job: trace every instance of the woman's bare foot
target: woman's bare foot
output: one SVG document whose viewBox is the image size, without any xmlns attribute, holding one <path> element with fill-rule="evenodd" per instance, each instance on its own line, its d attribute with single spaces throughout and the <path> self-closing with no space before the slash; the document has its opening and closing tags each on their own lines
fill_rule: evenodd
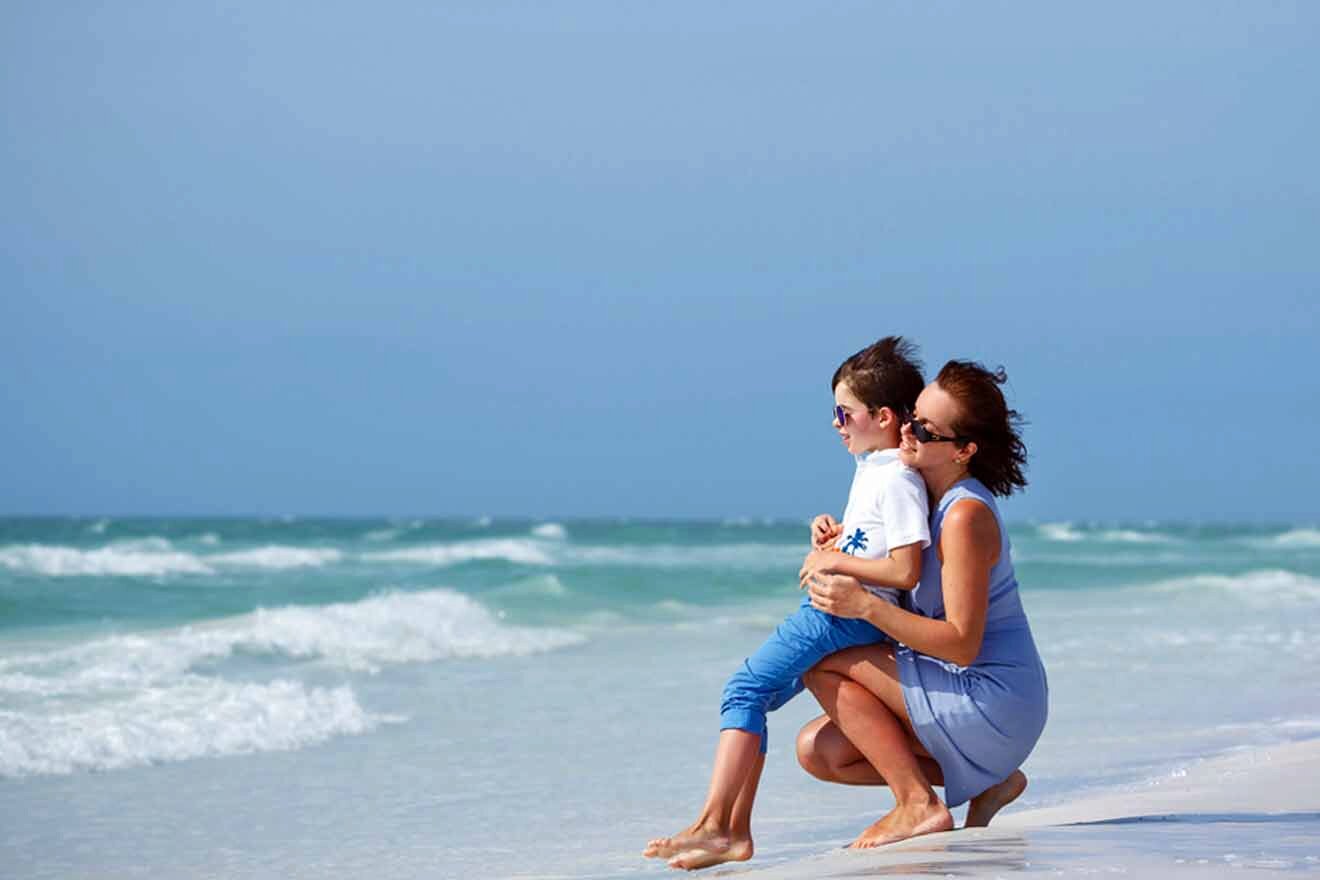
<svg viewBox="0 0 1320 880">
<path fill-rule="evenodd" d="M 682 851 L 668 861 L 669 866 L 677 869 L 696 870 L 732 861 L 746 861 L 753 856 L 753 844 L 751 838 L 744 838 L 733 840 L 725 838 L 722 845 L 703 845 Z"/>
<path fill-rule="evenodd" d="M 750 837 L 735 838 L 720 830 L 708 828 L 701 825 L 694 825 L 670 837 L 654 839 L 649 842 L 643 853 L 646 858 L 671 858 L 688 855 L 696 851 L 711 854 L 746 851 L 746 855 L 736 855 L 718 861 L 737 860 L 745 860 L 751 857 L 752 841 Z M 684 867 L 670 862 L 671 866 Z"/>
<path fill-rule="evenodd" d="M 926 803 L 901 805 L 869 827 L 851 844 L 850 848 L 859 849 L 876 847 L 921 835 L 952 830 L 954 826 L 952 814 L 942 802 L 937 799 Z"/>
<path fill-rule="evenodd" d="M 986 827 L 998 811 L 1018 798 L 1026 789 L 1028 780 L 1021 770 L 1016 770 L 1006 779 L 971 799 L 964 827 Z"/>
</svg>

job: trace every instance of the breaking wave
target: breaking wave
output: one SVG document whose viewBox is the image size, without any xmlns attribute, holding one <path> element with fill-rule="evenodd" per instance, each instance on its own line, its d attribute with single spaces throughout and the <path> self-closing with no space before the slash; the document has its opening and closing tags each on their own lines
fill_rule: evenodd
<svg viewBox="0 0 1320 880">
<path fill-rule="evenodd" d="M 344 553 L 332 548 L 314 548 L 273 545 L 225 553 L 202 555 L 176 549 L 168 540 L 160 537 L 118 542 L 92 549 L 40 544 L 12 545 L 0 548 L 0 566 L 24 573 L 55 577 L 72 576 L 141 576 L 154 577 L 183 574 L 214 575 L 219 567 L 246 567 L 273 570 L 321 566 L 340 561 Z M 202 543 L 218 543 L 218 538 L 210 542 L 203 536 Z"/>
<path fill-rule="evenodd" d="M 302 662 L 352 672 L 373 673 L 387 665 L 533 654 L 579 643 L 584 637 L 562 629 L 508 626 L 478 602 L 450 590 L 438 589 L 415 593 L 389 592 L 351 603 L 267 609 L 210 624 L 103 638 L 72 646 L 0 657 L 0 776 L 116 768 L 197 757 L 300 748 L 337 735 L 362 733 L 391 718 L 364 711 L 348 684 L 326 689 L 288 679 Z M 264 658 L 281 666 L 274 681 L 259 683 L 226 679 L 227 662 L 243 656 Z"/>
<path fill-rule="evenodd" d="M 208 564 L 276 570 L 310 567 L 319 567 L 342 560 L 344 555 L 341 551 L 331 548 L 312 548 L 272 545 L 263 547 L 207 556 L 203 559 Z"/>
<path fill-rule="evenodd" d="M 34 544 L 0 547 L 0 566 L 19 572 L 51 576 L 159 576 L 173 574 L 212 574 L 215 570 L 195 554 L 173 550 L 167 542 L 140 541 L 117 544 L 90 550 L 64 546 Z"/>
<path fill-rule="evenodd" d="M 1288 571 L 1267 569 L 1232 575 L 1205 573 L 1156 582 L 1145 588 L 1163 593 L 1202 593 L 1229 594 L 1245 603 L 1274 605 L 1283 602 L 1308 604 L 1320 601 L 1320 578 Z"/>
<path fill-rule="evenodd" d="M 0 711 L 0 776 L 66 774 L 86 770 L 107 770 L 197 758 L 297 749 L 322 742 L 334 736 L 365 733 L 382 723 L 403 720 L 364 712 L 349 687 L 309 688 L 296 681 L 278 680 L 266 684 L 238 683 L 200 676 L 189 676 L 166 687 L 144 690 L 128 697 L 60 711 Z"/>
<path fill-rule="evenodd" d="M 537 537 L 553 540 L 564 540 L 567 536 L 567 530 L 563 525 L 555 522 L 549 522 L 535 525 L 531 530 L 531 534 Z"/>
<path fill-rule="evenodd" d="M 1085 536 L 1074 528 L 1071 523 L 1046 523 L 1038 526 L 1037 530 L 1041 537 L 1053 541 L 1074 542 L 1083 540 Z"/>
<path fill-rule="evenodd" d="M 334 547 L 272 544 L 217 552 L 189 552 L 160 537 L 117 542 L 96 548 L 35 544 L 0 546 L 0 569 L 49 577 L 88 576 L 159 577 L 177 575 L 210 575 L 244 569 L 275 571 L 326 567 L 347 561 L 446 567 L 472 562 L 502 561 L 516 565 L 542 567 L 569 565 L 596 566 L 636 566 L 646 568 L 699 568 L 715 566 L 754 570 L 791 567 L 801 561 L 807 547 L 793 543 L 746 542 L 703 545 L 652 544 L 586 545 L 572 544 L 564 527 L 557 523 L 544 523 L 534 527 L 530 536 L 480 539 L 390 547 L 400 533 L 391 529 L 368 533 L 363 539 L 380 547 L 354 554 Z"/>
<path fill-rule="evenodd" d="M 1320 547 L 1320 529 L 1314 528 L 1296 528 L 1280 534 L 1260 539 L 1253 539 L 1251 543 L 1271 548 L 1307 548 Z"/>
<path fill-rule="evenodd" d="M 362 558 L 369 561 L 402 562 L 441 566 L 449 566 L 471 561 L 486 560 L 501 560 L 524 565 L 553 565 L 555 561 L 542 543 L 531 539 L 484 539 L 444 544 L 432 544 L 363 554 Z"/>
<path fill-rule="evenodd" d="M 450 590 L 440 589 L 415 593 L 391 592 L 350 603 L 317 606 L 265 609 L 219 622 L 154 633 L 113 636 L 62 649 L 0 658 L 0 692 L 53 696 L 84 695 L 154 687 L 240 653 L 292 660 L 314 660 L 343 669 L 374 672 L 387 665 L 452 659 L 527 655 L 582 642 L 581 635 L 562 629 L 517 627 L 501 623 L 494 614 L 472 599 Z"/>
<path fill-rule="evenodd" d="M 1102 529 L 1080 528 L 1069 522 L 1061 523 L 1046 523 L 1038 525 L 1036 529 L 1038 536 L 1050 541 L 1072 543 L 1090 540 L 1108 543 L 1153 544 L 1173 543 L 1176 539 L 1169 535 L 1158 532 L 1119 528 Z"/>
</svg>

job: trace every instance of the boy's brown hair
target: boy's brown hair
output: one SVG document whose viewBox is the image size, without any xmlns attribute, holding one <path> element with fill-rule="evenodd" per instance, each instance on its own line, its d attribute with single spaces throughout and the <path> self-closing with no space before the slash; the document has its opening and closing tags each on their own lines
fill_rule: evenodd
<svg viewBox="0 0 1320 880">
<path fill-rule="evenodd" d="M 899 336 L 887 336 L 847 358 L 834 373 L 831 384 L 831 393 L 842 382 L 846 382 L 853 394 L 872 412 L 887 406 L 901 419 L 912 412 L 917 398 L 925 386 L 921 365 L 916 346 Z"/>
</svg>

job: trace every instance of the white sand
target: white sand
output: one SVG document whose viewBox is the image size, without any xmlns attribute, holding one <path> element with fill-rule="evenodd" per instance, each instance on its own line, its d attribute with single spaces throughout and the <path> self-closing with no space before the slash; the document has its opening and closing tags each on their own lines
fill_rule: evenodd
<svg viewBox="0 0 1320 880">
<path fill-rule="evenodd" d="M 1072 804 L 1019 812 L 1005 811 L 993 825 L 1017 829 L 1165 814 L 1291 813 L 1320 811 L 1320 739 L 1261 749 L 1252 749 L 1207 761 L 1190 769 L 1185 776 L 1165 779 L 1147 789 L 1085 799 Z"/>
<path fill-rule="evenodd" d="M 1320 740 L 1246 751 L 1210 760 L 1191 768 L 1185 776 L 1168 778 L 1141 790 L 1119 792 L 1046 808 L 1002 813 L 989 829 L 967 829 L 922 837 L 866 852 L 835 849 L 810 858 L 761 868 L 743 865 L 718 869 L 709 874 L 792 880 L 913 874 L 966 877 L 1114 875 L 1129 878 L 1192 878 L 1259 875 L 1320 876 Z"/>
</svg>

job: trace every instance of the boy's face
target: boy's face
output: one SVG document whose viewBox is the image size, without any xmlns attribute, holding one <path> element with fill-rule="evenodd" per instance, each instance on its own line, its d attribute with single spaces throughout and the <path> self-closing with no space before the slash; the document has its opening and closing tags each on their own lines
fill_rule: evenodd
<svg viewBox="0 0 1320 880">
<path fill-rule="evenodd" d="M 843 410 L 842 422 L 836 413 L 833 425 L 845 446 L 851 454 L 856 455 L 885 447 L 887 438 L 886 432 L 881 426 L 882 421 L 888 415 L 886 410 L 877 410 L 873 413 L 855 396 L 846 382 L 840 382 L 835 389 L 835 405 Z"/>
</svg>

